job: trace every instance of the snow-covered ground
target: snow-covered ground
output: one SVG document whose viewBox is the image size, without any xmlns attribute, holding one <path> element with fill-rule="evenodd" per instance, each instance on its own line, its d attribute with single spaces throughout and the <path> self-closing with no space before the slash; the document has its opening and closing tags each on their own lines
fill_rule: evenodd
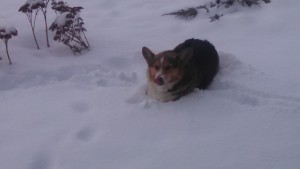
<svg viewBox="0 0 300 169">
<path fill-rule="evenodd" d="M 164 13 L 201 4 L 199 0 L 96 0 L 82 1 L 78 0 L 68 1 L 70 5 L 80 5 L 84 7 L 82 14 L 86 24 L 88 38 L 92 49 L 80 56 L 74 56 L 68 48 L 51 40 L 51 48 L 47 48 L 42 17 L 37 18 L 37 36 L 42 50 L 36 50 L 29 24 L 24 14 L 17 11 L 24 1 L 1 0 L 0 22 L 6 22 L 18 29 L 19 35 L 9 40 L 9 49 L 13 65 L 9 65 L 5 53 L 4 44 L 0 45 L 0 55 L 3 59 L 0 63 L 0 169 L 7 169 L 298 169 L 300 165 L 300 40 L 300 0 L 273 0 L 270 4 L 248 9 L 238 8 L 239 12 L 228 13 L 220 21 L 210 23 L 206 16 L 200 16 L 188 22 L 169 16 L 161 17 Z M 146 46 L 155 51 L 171 49 L 186 39 L 194 37 L 211 41 L 219 51 L 221 63 L 221 70 L 210 89 L 205 91 L 197 91 L 175 102 L 160 103 L 145 96 L 146 73 L 146 64 L 141 53 L 142 46 Z M 56 16 L 49 12 L 49 24 Z"/>
</svg>

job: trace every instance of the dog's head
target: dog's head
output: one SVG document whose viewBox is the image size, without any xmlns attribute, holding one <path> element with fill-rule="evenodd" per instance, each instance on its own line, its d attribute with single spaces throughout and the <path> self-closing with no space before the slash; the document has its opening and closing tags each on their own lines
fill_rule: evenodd
<svg viewBox="0 0 300 169">
<path fill-rule="evenodd" d="M 149 49 L 147 47 L 143 47 L 142 52 L 144 57 L 147 62 L 148 66 L 148 75 L 149 81 L 153 83 L 159 88 L 163 90 L 168 90 L 172 88 L 175 84 L 181 80 L 184 72 L 185 66 L 191 58 L 193 55 L 193 50 L 192 48 L 188 48 L 183 50 L 179 53 L 175 53 L 174 51 L 165 51 L 160 53 L 156 55 Z"/>
</svg>

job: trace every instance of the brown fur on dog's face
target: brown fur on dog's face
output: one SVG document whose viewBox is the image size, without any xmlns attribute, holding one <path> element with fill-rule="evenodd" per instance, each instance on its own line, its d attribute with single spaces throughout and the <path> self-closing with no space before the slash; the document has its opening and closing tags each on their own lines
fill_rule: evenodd
<svg viewBox="0 0 300 169">
<path fill-rule="evenodd" d="M 152 63 L 152 64 L 149 65 L 149 80 L 161 86 L 165 84 L 169 84 L 178 82 L 181 78 L 182 74 L 182 70 L 179 66 L 176 59 L 176 55 L 175 53 L 170 51 L 166 51 L 155 56 L 155 58 Z"/>
<path fill-rule="evenodd" d="M 165 86 L 169 89 L 170 88 L 179 81 L 181 80 L 183 73 L 183 67 L 185 64 L 186 60 L 189 60 L 189 55 L 191 55 L 192 51 L 188 51 L 188 50 L 182 53 L 178 54 L 172 51 L 167 51 L 160 53 L 156 55 L 147 48 L 145 46 L 142 51 L 143 51 L 144 58 L 146 59 L 148 66 L 148 70 L 149 80 L 159 86 Z"/>
</svg>

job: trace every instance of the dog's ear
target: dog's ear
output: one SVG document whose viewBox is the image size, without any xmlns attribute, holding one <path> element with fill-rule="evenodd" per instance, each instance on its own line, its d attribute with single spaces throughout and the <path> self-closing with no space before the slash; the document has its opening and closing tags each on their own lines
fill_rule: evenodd
<svg viewBox="0 0 300 169">
<path fill-rule="evenodd" d="M 178 56 L 179 60 L 183 62 L 184 66 L 187 62 L 188 64 L 188 61 L 192 58 L 193 54 L 193 48 L 187 48 L 185 49 L 178 54 Z"/>
<path fill-rule="evenodd" d="M 142 53 L 144 57 L 147 62 L 147 63 L 150 67 L 151 64 L 154 60 L 155 55 L 151 50 L 146 47 L 143 47 L 142 49 Z"/>
</svg>

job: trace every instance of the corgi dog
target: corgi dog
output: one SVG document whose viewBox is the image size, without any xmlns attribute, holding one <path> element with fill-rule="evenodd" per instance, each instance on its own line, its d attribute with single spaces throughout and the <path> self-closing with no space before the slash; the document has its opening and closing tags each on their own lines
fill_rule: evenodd
<svg viewBox="0 0 300 169">
<path fill-rule="evenodd" d="M 148 69 L 147 73 L 148 79 L 147 94 L 151 97 L 160 101 L 165 102 L 170 101 L 174 101 L 191 92 L 196 88 L 202 89 L 206 89 L 210 85 L 218 71 L 219 67 L 219 57 L 217 52 L 214 46 L 209 42 L 205 40 L 192 39 L 188 39 L 176 47 L 172 50 L 168 50 L 157 54 L 154 54 L 151 50 L 146 47 L 142 47 L 142 53 L 148 65 Z"/>
</svg>

